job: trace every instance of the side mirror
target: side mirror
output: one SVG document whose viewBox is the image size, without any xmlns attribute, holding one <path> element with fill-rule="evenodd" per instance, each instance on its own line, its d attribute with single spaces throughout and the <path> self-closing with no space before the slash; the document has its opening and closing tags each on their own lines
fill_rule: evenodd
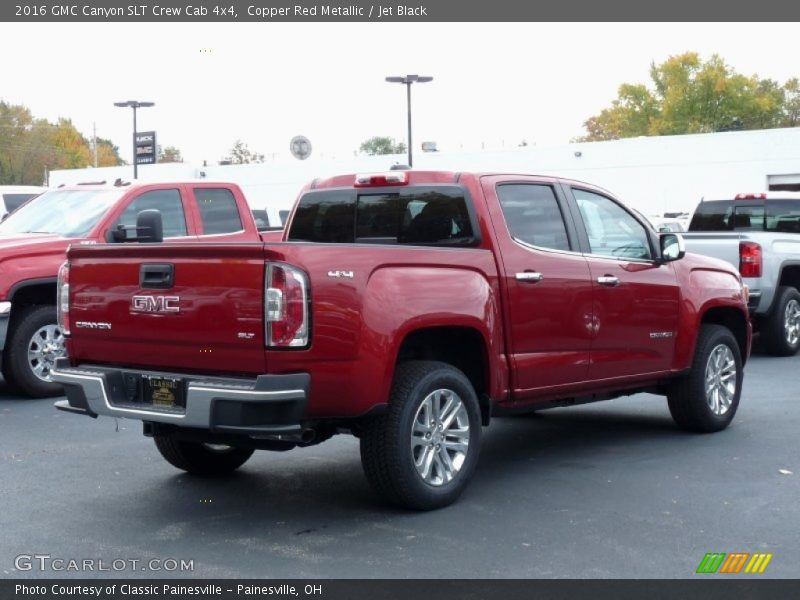
<svg viewBox="0 0 800 600">
<path fill-rule="evenodd" d="M 143 242 L 158 243 L 163 242 L 163 230 L 162 217 L 160 211 L 156 209 L 147 209 L 138 213 L 136 224 L 136 234 L 139 242 Z"/>
<path fill-rule="evenodd" d="M 664 263 L 678 260 L 684 257 L 686 252 L 683 238 L 680 234 L 674 233 L 661 233 L 659 236 L 661 255 L 661 259 Z"/>
<path fill-rule="evenodd" d="M 121 243 L 128 242 L 153 243 L 159 243 L 163 241 L 163 227 L 161 214 L 159 210 L 155 209 L 147 209 L 138 213 L 135 227 L 127 227 L 120 224 L 116 229 L 109 230 L 106 235 L 106 241 L 111 242 Z"/>
</svg>

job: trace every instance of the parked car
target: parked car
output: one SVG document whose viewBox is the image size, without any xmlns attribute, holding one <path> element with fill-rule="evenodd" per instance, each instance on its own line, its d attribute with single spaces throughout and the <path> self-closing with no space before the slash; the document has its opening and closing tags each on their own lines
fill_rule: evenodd
<svg viewBox="0 0 800 600">
<path fill-rule="evenodd" d="M 4 220 L 8 214 L 19 208 L 22 204 L 46 191 L 49 188 L 38 186 L 12 186 L 2 185 L 0 188 L 0 221 Z"/>
<path fill-rule="evenodd" d="M 260 237 L 245 199 L 237 185 L 222 183 L 176 183 L 124 185 L 81 185 L 52 189 L 33 199 L 10 215 L 0 226 L 0 268 L 4 274 L 0 281 L 0 344 L 3 378 L 26 395 L 35 397 L 61 394 L 62 388 L 52 382 L 51 372 L 55 359 L 64 354 L 64 338 L 56 319 L 56 282 L 58 269 L 65 259 L 69 244 L 93 244 L 115 240 L 118 227 L 132 227 L 139 210 L 156 208 L 161 211 L 164 236 L 175 242 L 210 241 L 259 241 Z"/>
<path fill-rule="evenodd" d="M 319 443 L 338 433 L 349 432 L 360 438 L 363 467 L 370 484 L 390 502 L 416 509 L 439 508 L 457 499 L 477 466 L 482 428 L 497 416 L 590 402 L 645 391 L 665 395 L 674 421 L 686 430 L 708 432 L 724 429 L 736 414 L 751 337 L 744 287 L 736 270 L 721 261 L 684 254 L 679 234 L 658 234 L 608 192 L 585 183 L 548 177 L 437 172 L 397 171 L 385 173 L 336 176 L 303 189 L 280 244 L 195 244 L 73 245 L 59 276 L 59 320 L 68 341 L 69 359 L 58 359 L 53 378 L 65 386 L 67 399 L 55 404 L 60 409 L 89 416 L 106 415 L 141 420 L 164 458 L 177 468 L 201 475 L 218 475 L 239 468 L 257 449 L 282 450 Z M 146 278 L 155 269 L 162 275 L 157 285 Z"/>
<path fill-rule="evenodd" d="M 691 252 L 719 258 L 738 268 L 750 292 L 750 311 L 755 329 L 759 331 L 768 352 L 778 356 L 795 355 L 800 348 L 800 192 L 762 192 L 739 194 L 732 198 L 704 201 L 700 203 L 689 226 L 689 232 L 684 235 L 687 249 Z"/>
</svg>

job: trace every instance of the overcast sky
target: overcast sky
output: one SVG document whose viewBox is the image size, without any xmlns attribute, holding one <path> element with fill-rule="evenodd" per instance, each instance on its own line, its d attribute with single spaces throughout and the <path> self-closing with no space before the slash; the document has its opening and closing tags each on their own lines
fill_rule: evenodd
<svg viewBox="0 0 800 600">
<path fill-rule="evenodd" d="M 133 99 L 155 101 L 156 107 L 140 110 L 139 130 L 157 130 L 159 144 L 177 146 L 189 162 L 217 162 L 239 138 L 266 156 L 286 157 L 290 138 L 300 133 L 312 139 L 314 158 L 350 157 L 363 140 L 376 134 L 406 139 L 406 100 L 403 86 L 383 82 L 385 76 L 415 73 L 434 76 L 434 82 L 413 86 L 414 142 L 436 141 L 442 150 L 513 147 L 523 140 L 542 146 L 562 144 L 583 133 L 582 123 L 611 102 L 620 83 L 647 81 L 649 65 L 685 51 L 698 51 L 704 59 L 717 52 L 739 72 L 783 81 L 799 74 L 796 24 L 562 24 L 540 23 L 496 24 L 291 23 L 135 24 L 0 24 L 0 100 L 27 105 L 38 118 L 68 117 L 88 137 L 95 123 L 98 137 L 110 138 L 130 161 L 131 110 L 112 107 L 114 101 Z"/>
</svg>

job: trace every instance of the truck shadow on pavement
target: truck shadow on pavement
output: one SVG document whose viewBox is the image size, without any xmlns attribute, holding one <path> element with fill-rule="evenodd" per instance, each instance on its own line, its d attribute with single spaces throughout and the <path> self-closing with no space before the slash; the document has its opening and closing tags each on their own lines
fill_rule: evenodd
<svg viewBox="0 0 800 600">
<path fill-rule="evenodd" d="M 216 479 L 204 479 L 181 473 L 170 476 L 161 469 L 154 469 L 129 497 L 128 517 L 153 520 L 150 506 L 160 506 L 156 519 L 165 522 L 202 520 L 212 526 L 216 522 L 240 521 L 242 527 L 251 532 L 295 527 L 297 536 L 322 530 L 324 523 L 366 519 L 388 515 L 421 515 L 383 504 L 368 486 L 360 465 L 357 442 L 351 438 L 286 453 L 257 452 L 243 468 L 230 476 Z M 642 450 L 658 441 L 663 455 L 663 444 L 686 445 L 686 435 L 674 426 L 668 414 L 627 414 L 620 412 L 557 410 L 531 416 L 499 419 L 483 430 L 483 443 L 477 471 L 465 497 L 489 497 L 505 484 L 530 478 L 533 483 L 539 474 L 560 470 L 601 471 L 610 463 L 644 457 Z M 335 442 L 339 448 L 326 454 L 325 447 Z M 148 462 L 161 460 L 154 451 Z"/>
</svg>

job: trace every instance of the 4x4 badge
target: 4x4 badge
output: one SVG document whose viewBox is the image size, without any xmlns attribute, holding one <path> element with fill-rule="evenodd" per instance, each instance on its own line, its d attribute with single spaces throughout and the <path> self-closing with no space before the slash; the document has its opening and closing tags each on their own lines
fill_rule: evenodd
<svg viewBox="0 0 800 600">
<path fill-rule="evenodd" d="M 327 273 L 328 277 L 335 278 L 347 278 L 351 279 L 355 277 L 353 271 L 336 270 L 332 270 Z"/>
</svg>

